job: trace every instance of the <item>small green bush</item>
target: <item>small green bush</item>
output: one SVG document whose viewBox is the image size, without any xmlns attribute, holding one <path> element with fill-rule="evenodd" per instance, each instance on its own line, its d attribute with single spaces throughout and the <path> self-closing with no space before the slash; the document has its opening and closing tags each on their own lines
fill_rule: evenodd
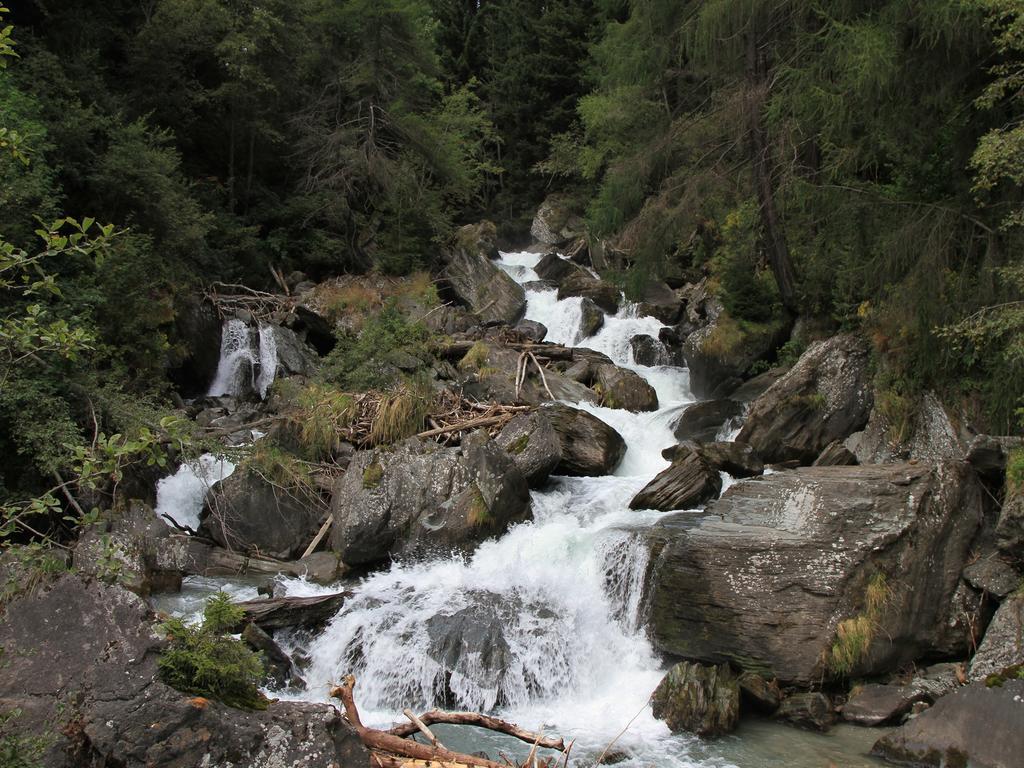
<svg viewBox="0 0 1024 768">
<path fill-rule="evenodd" d="M 1024 449 L 1017 448 L 1011 451 L 1007 459 L 1006 476 L 1006 484 L 1008 494 L 1018 493 L 1024 486 Z"/>
<path fill-rule="evenodd" d="M 219 592 L 206 603 L 202 624 L 198 626 L 189 626 L 179 619 L 173 619 L 163 624 L 168 634 L 169 646 L 158 661 L 160 677 L 164 682 L 182 692 L 205 697 L 240 709 L 265 709 L 270 702 L 258 689 L 264 673 L 262 658 L 228 633 L 242 621 L 243 610 L 231 602 L 227 594 Z"/>
</svg>

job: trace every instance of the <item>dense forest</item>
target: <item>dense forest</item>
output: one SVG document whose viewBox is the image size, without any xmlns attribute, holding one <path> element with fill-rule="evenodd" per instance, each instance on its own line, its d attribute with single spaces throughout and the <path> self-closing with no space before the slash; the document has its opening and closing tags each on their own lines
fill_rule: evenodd
<svg viewBox="0 0 1024 768">
<path fill-rule="evenodd" d="M 708 273 L 738 331 L 797 316 L 826 329 L 861 328 L 873 339 L 884 402 L 896 416 L 926 387 L 940 390 L 998 433 L 1018 430 L 1024 353 L 1023 268 L 1020 259 L 1024 166 L 1024 11 L 1016 0 L 835 1 L 501 0 L 153 0 L 112 2 L 47 0 L 4 9 L 0 80 L 0 286 L 3 290 L 0 377 L 0 493 L 11 502 L 34 495 L 166 432 L 183 345 L 182 306 L 215 279 L 267 289 L 277 275 L 299 270 L 315 279 L 345 273 L 403 274 L 437 267 L 439 252 L 457 225 L 490 217 L 506 243 L 522 241 L 539 202 L 556 192 L 584 215 L 592 251 L 604 253 L 604 275 L 637 294 L 654 276 L 677 282 Z M 98 456 L 95 434 L 118 435 L 121 442 Z"/>
</svg>

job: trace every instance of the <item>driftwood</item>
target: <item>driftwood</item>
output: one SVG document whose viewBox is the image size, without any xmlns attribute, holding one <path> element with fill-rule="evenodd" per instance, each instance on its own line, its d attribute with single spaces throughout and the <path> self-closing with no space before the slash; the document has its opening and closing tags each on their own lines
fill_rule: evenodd
<svg viewBox="0 0 1024 768">
<path fill-rule="evenodd" d="M 341 592 L 335 594 L 307 597 L 289 597 L 260 599 L 236 603 L 244 610 L 243 623 L 251 622 L 266 630 L 271 630 L 294 626 L 313 626 L 325 624 L 336 614 L 346 600 L 351 596 L 352 592 Z"/>
<path fill-rule="evenodd" d="M 303 553 L 301 557 L 304 558 L 312 554 L 328 532 L 334 520 L 333 514 L 330 514 L 314 538 Z"/>
<path fill-rule="evenodd" d="M 499 346 L 522 352 L 531 352 L 540 357 L 553 360 L 564 360 L 571 361 L 575 358 L 574 349 L 555 344 L 503 342 Z M 440 348 L 439 354 L 447 359 L 461 359 L 478 341 L 453 341 Z M 482 343 L 488 343 L 485 339 Z"/>
<path fill-rule="evenodd" d="M 509 723 L 475 713 L 449 713 L 432 711 L 418 717 L 409 710 L 404 711 L 412 722 L 388 731 L 369 728 L 362 724 L 354 698 L 355 677 L 347 675 L 341 685 L 332 689 L 331 696 L 340 700 L 344 708 L 346 718 L 355 729 L 366 747 L 371 750 L 370 768 L 505 768 L 509 765 L 475 755 L 456 752 L 443 747 L 429 729 L 429 724 L 438 723 L 475 725 L 515 736 L 533 744 L 529 763 L 546 768 L 554 764 L 553 760 L 532 761 L 537 747 L 558 744 L 550 748 L 564 749 L 561 740 L 545 739 L 541 734 L 531 734 Z M 403 737 L 421 733 L 431 740 L 431 744 L 423 744 Z"/>
</svg>

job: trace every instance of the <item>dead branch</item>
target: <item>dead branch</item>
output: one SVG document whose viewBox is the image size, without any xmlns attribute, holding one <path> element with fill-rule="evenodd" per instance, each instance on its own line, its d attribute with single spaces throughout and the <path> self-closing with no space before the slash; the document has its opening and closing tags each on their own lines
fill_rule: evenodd
<svg viewBox="0 0 1024 768">
<path fill-rule="evenodd" d="M 307 557 L 313 553 L 330 528 L 334 520 L 333 514 L 330 514 L 314 538 L 304 552 L 302 558 Z"/>
<path fill-rule="evenodd" d="M 448 712 L 440 710 L 431 710 L 418 717 L 427 726 L 439 724 L 449 725 L 470 725 L 505 734 L 531 744 L 537 741 L 540 747 L 562 751 L 566 749 L 564 742 L 561 738 L 545 737 L 541 736 L 538 741 L 538 734 L 527 731 L 512 723 L 493 717 L 473 712 Z M 416 727 L 409 724 L 401 724 L 390 729 L 389 733 L 399 736 L 408 737 L 417 731 Z"/>
</svg>

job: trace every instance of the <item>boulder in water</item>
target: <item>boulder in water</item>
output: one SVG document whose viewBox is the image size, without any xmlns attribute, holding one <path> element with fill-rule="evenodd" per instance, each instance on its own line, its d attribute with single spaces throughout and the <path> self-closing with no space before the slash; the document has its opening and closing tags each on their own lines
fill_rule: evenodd
<svg viewBox="0 0 1024 768">
<path fill-rule="evenodd" d="M 541 279 L 558 285 L 566 278 L 574 274 L 580 273 L 590 276 L 587 271 L 575 263 L 552 252 L 544 255 L 533 269 Z"/>
<path fill-rule="evenodd" d="M 881 674 L 928 655 L 965 653 L 971 634 L 956 623 L 959 578 L 983 518 L 983 490 L 973 471 L 964 462 L 807 468 L 755 478 L 734 485 L 702 514 L 682 514 L 665 517 L 647 533 L 656 552 L 650 594 L 652 640 L 662 652 L 708 663 L 730 663 L 803 686 L 841 673 L 851 676 Z M 833 648 L 840 633 L 854 636 L 863 625 L 871 628 L 856 645 L 850 640 Z"/>
<path fill-rule="evenodd" d="M 829 443 L 846 437 L 865 424 L 872 405 L 872 394 L 869 368 L 871 352 L 866 341 L 854 335 L 845 335 L 812 344 L 794 367 L 752 404 L 737 441 L 749 443 L 766 462 L 782 462 L 793 460 L 811 464 Z"/>
<path fill-rule="evenodd" d="M 591 276 L 584 272 L 580 271 L 565 278 L 559 286 L 557 297 L 560 300 L 574 296 L 578 296 L 591 299 L 596 305 L 609 314 L 615 314 L 618 310 L 621 294 L 616 286 L 606 281 Z"/>
<path fill-rule="evenodd" d="M 683 353 L 690 371 L 690 387 L 698 398 L 718 398 L 730 396 L 740 385 L 753 364 L 769 358 L 788 337 L 788 325 L 780 320 L 762 324 L 739 324 L 718 308 L 707 324 L 688 334 L 683 345 Z"/>
<path fill-rule="evenodd" d="M 605 313 L 592 299 L 584 297 L 581 301 L 581 313 L 580 338 L 584 339 L 592 337 L 604 326 L 605 318 Z"/>
<path fill-rule="evenodd" d="M 682 661 L 671 668 L 653 694 L 651 702 L 654 717 L 665 721 L 672 732 L 690 732 L 706 738 L 715 738 L 735 730 L 739 718 L 740 688 L 738 680 L 727 665 L 708 666 Z"/>
<path fill-rule="evenodd" d="M 669 364 L 666 351 L 662 342 L 646 334 L 637 334 L 630 339 L 630 346 L 632 351 L 633 359 L 636 364 L 650 367 Z"/>
<path fill-rule="evenodd" d="M 326 506 L 315 489 L 300 483 L 290 488 L 275 486 L 255 470 L 240 469 L 217 484 L 207 494 L 200 531 L 222 547 L 232 550 L 286 560 L 299 557 L 316 534 L 326 515 Z"/>
<path fill-rule="evenodd" d="M 719 473 L 709 465 L 697 446 L 686 446 L 678 450 L 671 466 L 660 473 L 635 496 L 630 503 L 630 509 L 652 509 L 666 511 L 689 509 L 721 494 L 722 482 Z"/>
<path fill-rule="evenodd" d="M 1012 768 L 1021 764 L 1021 757 L 1024 753 L 1024 679 L 1008 679 L 998 685 L 989 686 L 979 683 L 966 686 L 938 700 L 931 708 L 881 738 L 873 747 L 872 753 L 897 764 L 919 767 L 938 768 L 973 765 L 994 768 Z"/>
<path fill-rule="evenodd" d="M 638 302 L 638 310 L 641 316 L 651 316 L 670 326 L 678 322 L 683 310 L 683 304 L 680 298 L 666 283 L 658 281 L 650 281 L 645 285 Z"/>
<path fill-rule="evenodd" d="M 720 441 L 702 444 L 698 448 L 699 452 L 706 462 L 715 470 L 725 472 L 736 478 L 746 478 L 762 474 L 764 470 L 764 464 L 750 446 L 741 443 Z"/>
<path fill-rule="evenodd" d="M 593 388 L 599 393 L 601 405 L 610 408 L 619 408 L 635 412 L 658 410 L 658 400 L 656 391 L 646 380 L 634 371 L 611 364 L 602 364 L 594 367 L 594 381 Z"/>
<path fill-rule="evenodd" d="M 618 432 L 590 413 L 560 404 L 543 407 L 540 413 L 550 420 L 559 439 L 561 448 L 561 459 L 553 474 L 581 476 L 601 476 L 609 474 L 618 466 L 626 451 L 625 442 Z"/>
<path fill-rule="evenodd" d="M 685 407 L 673 429 L 674 435 L 680 440 L 696 440 L 704 442 L 715 440 L 727 421 L 741 415 L 744 409 L 741 403 L 730 399 L 719 399 L 699 402 Z"/>
<path fill-rule="evenodd" d="M 744 708 L 748 707 L 762 714 L 772 714 L 779 708 L 783 696 L 776 680 L 769 681 L 755 672 L 747 671 L 738 676 L 741 693 L 741 700 Z"/>
<path fill-rule="evenodd" d="M 799 726 L 822 731 L 827 730 L 836 720 L 836 714 L 830 698 L 819 692 L 798 692 L 784 698 L 775 714 L 778 718 L 787 720 Z"/>
<path fill-rule="evenodd" d="M 391 447 L 355 453 L 347 472 L 336 482 L 331 506 L 335 521 L 330 536 L 332 549 L 349 565 L 373 564 L 394 555 L 473 547 L 481 541 L 504 532 L 510 524 L 527 519 L 530 515 L 529 492 L 526 480 L 510 456 L 482 432 L 464 438 L 459 448 L 443 447 L 433 442 L 412 438 Z"/>
<path fill-rule="evenodd" d="M 531 487 L 537 487 L 545 482 L 562 460 L 561 442 L 550 420 L 541 411 L 518 416 L 505 425 L 494 441 L 509 453 Z"/>
<path fill-rule="evenodd" d="M 485 222 L 478 225 L 468 225 L 457 230 L 454 245 L 443 254 L 446 265 L 442 275 L 453 293 L 481 322 L 513 325 L 521 319 L 526 306 L 524 289 L 507 274 L 495 265 L 491 259 L 496 252 L 491 235 L 494 225 Z"/>
</svg>

